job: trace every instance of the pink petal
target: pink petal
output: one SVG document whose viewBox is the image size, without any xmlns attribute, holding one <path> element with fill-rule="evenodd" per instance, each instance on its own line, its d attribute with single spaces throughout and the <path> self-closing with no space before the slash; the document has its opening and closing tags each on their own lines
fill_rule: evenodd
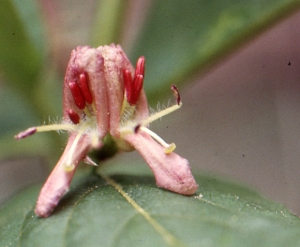
<svg viewBox="0 0 300 247">
<path fill-rule="evenodd" d="M 90 138 L 86 135 L 82 136 L 77 145 L 74 154 L 71 158 L 71 162 L 76 167 L 71 171 L 66 171 L 65 168 L 66 163 L 69 158 L 69 152 L 77 133 L 73 133 L 69 138 L 68 143 L 63 154 L 52 172 L 48 178 L 42 189 L 40 193 L 36 204 L 35 213 L 40 217 L 48 217 L 54 209 L 63 195 L 69 190 L 69 186 L 79 162 L 84 158 L 89 149 L 90 145 Z"/>
<path fill-rule="evenodd" d="M 136 107 L 135 121 L 138 122 L 139 122 L 148 118 L 149 116 L 149 111 L 147 99 L 146 95 L 143 89 L 142 89 L 140 93 L 140 96 L 138 101 Z"/>
<path fill-rule="evenodd" d="M 72 51 L 69 63 L 66 72 L 63 91 L 64 118 L 68 119 L 67 109 L 71 109 L 81 116 L 83 112 L 76 107 L 73 97 L 69 88 L 68 83 L 74 81 L 79 81 L 81 73 L 86 73 L 89 79 L 89 88 L 92 94 L 95 105 L 97 111 L 95 114 L 97 119 L 99 132 L 99 138 L 102 139 L 106 135 L 109 125 L 109 113 L 108 104 L 107 85 L 105 76 L 104 65 L 104 59 L 102 53 L 97 49 L 86 46 L 81 46 Z"/>
<path fill-rule="evenodd" d="M 119 127 L 121 110 L 124 97 L 124 93 L 123 70 L 125 68 L 132 72 L 134 69 L 127 57 L 120 46 L 112 44 L 109 46 L 101 46 L 97 48 L 104 58 L 105 75 L 106 81 L 108 99 L 109 115 L 110 120 L 109 121 L 109 125 L 110 131 L 113 136 L 119 137 Z"/>
<path fill-rule="evenodd" d="M 148 134 L 140 132 L 136 134 L 129 134 L 125 136 L 125 140 L 135 147 L 135 148 L 143 157 L 146 161 L 153 172 L 156 180 L 157 186 L 180 194 L 187 195 L 191 195 L 195 193 L 198 188 L 198 186 L 192 174 L 191 173 L 189 164 L 187 160 L 181 157 L 175 153 L 167 154 L 164 153 L 164 148 L 150 137 Z"/>
</svg>

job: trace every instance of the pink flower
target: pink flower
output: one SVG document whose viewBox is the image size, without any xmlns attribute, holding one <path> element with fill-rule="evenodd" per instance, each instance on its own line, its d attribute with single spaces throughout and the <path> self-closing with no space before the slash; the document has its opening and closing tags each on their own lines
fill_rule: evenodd
<svg viewBox="0 0 300 247">
<path fill-rule="evenodd" d="M 63 121 L 58 124 L 47 125 L 29 128 L 15 136 L 17 140 L 38 132 L 54 130 L 65 130 L 71 134 L 63 154 L 41 190 L 36 206 L 35 213 L 40 217 L 48 217 L 56 206 L 63 195 L 68 191 L 71 180 L 80 161 L 82 160 L 89 164 L 96 165 L 87 155 L 91 149 L 103 147 L 103 138 L 109 133 L 121 150 L 130 151 L 136 149 L 144 158 L 153 172 L 158 186 L 165 189 L 184 195 L 190 195 L 196 192 L 198 187 L 191 173 L 188 161 L 173 152 L 176 147 L 174 143 L 168 144 L 147 127 L 150 123 L 180 108 L 182 104 L 178 90 L 173 84 L 172 88 L 177 100 L 176 104 L 153 115 L 149 115 L 147 99 L 143 89 L 143 82 L 145 70 L 145 60 L 143 56 L 139 58 L 134 68 L 119 45 L 112 44 L 108 46 L 102 46 L 97 48 L 79 47 L 72 51 L 64 82 L 63 93 Z"/>
</svg>

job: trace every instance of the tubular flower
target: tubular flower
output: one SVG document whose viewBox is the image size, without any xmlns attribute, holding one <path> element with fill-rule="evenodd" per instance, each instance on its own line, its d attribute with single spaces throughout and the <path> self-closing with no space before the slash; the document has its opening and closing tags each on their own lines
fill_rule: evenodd
<svg viewBox="0 0 300 247">
<path fill-rule="evenodd" d="M 56 206 L 61 198 L 68 191 L 69 186 L 79 162 L 83 160 L 87 164 L 97 165 L 87 155 L 90 150 L 103 147 L 103 138 L 109 133 L 121 150 L 130 151 L 136 149 L 144 158 L 153 172 L 158 186 L 165 189 L 184 195 L 190 195 L 196 192 L 198 187 L 191 173 L 188 161 L 172 151 L 176 148 L 174 143 L 169 144 L 148 128 L 150 123 L 180 108 L 182 104 L 178 90 L 174 84 L 171 88 L 176 98 L 176 104 L 157 113 L 149 116 L 147 99 L 143 89 L 143 83 L 145 72 L 145 57 L 140 57 L 137 62 L 136 67 L 134 68 L 120 46 L 112 44 L 108 46 L 101 46 L 95 49 L 86 46 L 78 47 L 72 51 L 64 80 L 63 93 L 63 121 L 58 124 L 46 125 L 30 128 L 16 135 L 16 139 L 24 138 L 37 132 L 56 130 L 64 130 L 69 132 L 70 136 L 66 147 L 60 159 L 41 190 L 36 204 L 35 213 L 40 217 L 48 217 Z"/>
</svg>

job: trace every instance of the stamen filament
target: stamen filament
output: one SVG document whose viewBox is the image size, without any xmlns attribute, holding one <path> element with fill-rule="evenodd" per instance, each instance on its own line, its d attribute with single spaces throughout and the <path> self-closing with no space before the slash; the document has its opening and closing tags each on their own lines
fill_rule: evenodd
<svg viewBox="0 0 300 247">
<path fill-rule="evenodd" d="M 93 103 L 91 104 L 94 115 L 96 115 L 97 114 L 97 110 L 95 104 Z"/>
<path fill-rule="evenodd" d="M 148 134 L 160 144 L 165 148 L 164 152 L 167 154 L 171 153 L 175 150 L 176 146 L 174 143 L 169 144 L 167 143 L 160 137 L 155 133 L 149 129 L 143 126 L 142 126 L 138 129 L 141 130 Z"/>
<path fill-rule="evenodd" d="M 28 129 L 21 132 L 16 135 L 15 134 L 15 139 L 20 140 L 18 139 L 22 139 L 34 134 L 34 133 L 38 132 L 55 131 L 63 130 L 66 131 L 75 131 L 76 129 L 75 125 L 67 124 L 55 124 L 51 125 L 47 125 L 34 127 L 28 128 Z"/>
<path fill-rule="evenodd" d="M 163 110 L 159 112 L 158 112 L 153 115 L 142 121 L 142 125 L 145 126 L 146 126 L 150 123 L 157 120 L 158 119 L 175 111 L 179 109 L 182 105 L 181 101 L 180 104 L 176 105 L 174 105 Z"/>
<path fill-rule="evenodd" d="M 85 115 L 89 117 L 89 118 L 93 116 L 92 115 L 88 108 L 86 106 L 83 111 L 84 111 Z"/>
<path fill-rule="evenodd" d="M 55 124 L 51 125 L 47 125 L 41 126 L 36 127 L 36 132 L 40 132 L 53 131 L 53 130 L 55 131 L 60 130 L 71 131 L 75 131 L 76 129 L 77 128 L 73 125 L 69 124 Z"/>
<path fill-rule="evenodd" d="M 99 141 L 98 137 L 95 133 L 94 135 L 92 135 L 91 141 L 91 145 L 93 149 L 99 149 L 101 146 L 101 141 Z"/>
<path fill-rule="evenodd" d="M 124 98 L 121 109 L 121 114 L 119 115 L 123 116 L 123 114 L 128 103 L 127 101 L 126 94 L 125 92 Z"/>
<path fill-rule="evenodd" d="M 79 131 L 75 138 L 73 143 L 72 144 L 72 145 L 68 154 L 68 158 L 66 163 L 64 167 L 65 171 L 72 171 L 75 167 L 73 163 L 69 161 L 73 160 L 72 159 L 72 155 L 73 156 L 76 150 L 76 148 L 80 139 L 82 136 L 84 131 L 82 130 L 80 131 Z"/>
<path fill-rule="evenodd" d="M 72 157 L 73 157 L 75 152 L 78 145 L 78 143 L 80 139 L 85 133 L 85 132 L 89 127 L 89 123 L 85 122 L 81 127 L 82 128 L 78 129 L 78 132 L 76 136 L 68 153 L 68 156 L 67 161 L 64 168 L 65 168 L 65 171 L 74 171 L 72 170 L 76 167 L 75 166 L 72 162 Z"/>
</svg>

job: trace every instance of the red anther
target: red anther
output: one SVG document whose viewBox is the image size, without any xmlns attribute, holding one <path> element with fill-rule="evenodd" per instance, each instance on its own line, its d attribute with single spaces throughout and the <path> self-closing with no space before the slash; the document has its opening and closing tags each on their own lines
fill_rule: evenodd
<svg viewBox="0 0 300 247">
<path fill-rule="evenodd" d="M 131 105 L 135 105 L 137 102 L 139 98 L 140 93 L 143 86 L 143 80 L 144 78 L 140 73 L 135 79 L 133 83 L 133 88 L 132 92 L 133 90 L 131 97 L 130 102 L 128 101 Z"/>
<path fill-rule="evenodd" d="M 79 75 L 79 85 L 83 94 L 85 100 L 88 104 L 92 104 L 93 100 L 93 98 L 91 92 L 89 88 L 89 80 L 88 75 L 84 72 Z"/>
<path fill-rule="evenodd" d="M 137 101 L 138 101 L 141 90 L 143 86 L 143 82 L 145 70 L 145 59 L 142 55 L 138 60 L 136 64 L 135 74 L 133 79 L 132 79 L 130 71 L 124 69 L 123 72 L 124 85 L 126 93 L 127 100 L 130 105 L 136 105 Z"/>
<path fill-rule="evenodd" d="M 133 84 L 132 77 L 130 71 L 126 69 L 124 69 L 123 72 L 123 76 L 124 86 L 126 94 L 127 99 L 131 97 L 132 92 L 132 88 Z"/>
<path fill-rule="evenodd" d="M 171 88 L 171 89 L 173 92 L 176 99 L 178 105 L 180 105 L 181 101 L 180 94 L 178 89 L 176 85 L 172 85 Z"/>
<path fill-rule="evenodd" d="M 83 94 L 79 86 L 74 82 L 69 82 L 68 84 L 73 97 L 75 103 L 78 108 L 82 110 L 83 109 L 84 109 L 86 105 Z"/>
<path fill-rule="evenodd" d="M 74 124 L 78 124 L 80 122 L 80 118 L 78 114 L 74 111 L 72 109 L 68 109 L 67 112 L 68 115 L 70 119 Z"/>
<path fill-rule="evenodd" d="M 139 130 L 141 126 L 139 123 L 134 129 L 134 133 L 136 134 Z"/>
<path fill-rule="evenodd" d="M 145 59 L 142 55 L 137 61 L 136 65 L 135 72 L 133 80 L 133 82 L 135 81 L 138 75 L 142 75 L 144 78 L 145 66 Z"/>
<path fill-rule="evenodd" d="M 135 76 L 138 75 L 142 75 L 144 78 L 145 70 L 145 60 L 144 56 L 141 56 L 137 61 L 136 65 Z"/>
<path fill-rule="evenodd" d="M 16 135 L 15 134 L 15 139 L 19 140 L 20 139 L 25 138 L 29 136 L 34 134 L 37 130 L 36 127 L 33 127 L 29 128 L 27 130 L 23 131 Z"/>
</svg>

